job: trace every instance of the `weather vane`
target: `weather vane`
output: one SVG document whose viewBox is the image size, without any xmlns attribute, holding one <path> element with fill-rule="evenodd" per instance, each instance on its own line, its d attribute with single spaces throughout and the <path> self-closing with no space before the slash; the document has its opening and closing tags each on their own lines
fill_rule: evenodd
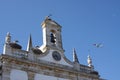
<svg viewBox="0 0 120 80">
<path fill-rule="evenodd" d="M 52 14 L 48 14 L 50 15 L 46 16 L 46 19 L 51 19 L 49 18 L 53 15 Z"/>
<path fill-rule="evenodd" d="M 51 17 L 52 15 L 53 14 L 49 14 L 48 17 Z"/>
</svg>

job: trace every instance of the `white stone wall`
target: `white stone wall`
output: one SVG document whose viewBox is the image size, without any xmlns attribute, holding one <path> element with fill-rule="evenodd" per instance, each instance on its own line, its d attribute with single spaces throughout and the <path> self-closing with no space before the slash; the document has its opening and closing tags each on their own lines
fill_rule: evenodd
<svg viewBox="0 0 120 80">
<path fill-rule="evenodd" d="M 10 75 L 10 80 L 28 80 L 28 77 L 27 72 L 20 70 L 12 69 Z"/>
<path fill-rule="evenodd" d="M 40 74 L 36 74 L 34 80 L 68 80 L 70 79 L 59 78 L 51 76 L 44 75 Z"/>
<path fill-rule="evenodd" d="M 10 75 L 10 80 L 28 80 L 28 77 L 27 72 L 20 70 L 12 69 Z M 52 76 L 45 75 L 41 74 L 35 74 L 34 76 L 34 80 L 68 80 L 70 79 L 59 78 Z"/>
</svg>

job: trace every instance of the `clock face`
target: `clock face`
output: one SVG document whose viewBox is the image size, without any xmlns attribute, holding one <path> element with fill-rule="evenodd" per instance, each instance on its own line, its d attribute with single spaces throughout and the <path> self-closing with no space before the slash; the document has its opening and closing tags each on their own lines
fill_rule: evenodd
<svg viewBox="0 0 120 80">
<path fill-rule="evenodd" d="M 56 51 L 55 50 L 52 54 L 52 56 L 56 61 L 60 61 L 61 60 L 61 56 L 60 53 L 59 53 Z"/>
</svg>

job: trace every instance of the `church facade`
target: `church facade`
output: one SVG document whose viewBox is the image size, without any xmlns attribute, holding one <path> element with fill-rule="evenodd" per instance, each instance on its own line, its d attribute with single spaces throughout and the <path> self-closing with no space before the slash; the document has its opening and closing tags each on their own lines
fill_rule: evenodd
<svg viewBox="0 0 120 80">
<path fill-rule="evenodd" d="M 7 33 L 7 35 L 5 39 L 4 49 L 3 52 L 0 57 L 0 80 L 101 80 L 98 72 L 94 70 L 94 66 L 92 65 L 92 61 L 89 55 L 88 57 L 88 61 L 87 59 L 88 65 L 84 65 L 79 63 L 75 49 L 73 51 L 73 61 L 68 60 L 64 54 L 64 51 L 62 41 L 61 29 L 62 27 L 56 22 L 49 17 L 46 17 L 44 21 L 42 22 L 41 27 L 42 25 L 43 39 L 43 45 L 34 47 L 32 44 L 32 39 L 31 34 L 28 41 L 27 50 L 22 50 L 21 44 L 20 46 L 17 42 L 18 41 L 13 42 L 11 39 L 11 37 L 10 33 Z"/>
</svg>

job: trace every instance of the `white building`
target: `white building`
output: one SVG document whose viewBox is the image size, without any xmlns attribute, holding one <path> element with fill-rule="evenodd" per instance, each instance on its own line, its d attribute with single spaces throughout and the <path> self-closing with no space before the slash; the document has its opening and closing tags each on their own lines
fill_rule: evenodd
<svg viewBox="0 0 120 80">
<path fill-rule="evenodd" d="M 16 42 L 12 42 L 10 33 L 7 33 L 6 40 L 5 38 L 5 43 L 3 52 L 0 57 L 0 80 L 101 80 L 98 72 L 94 70 L 90 56 L 88 56 L 88 66 L 79 63 L 75 49 L 73 51 L 73 62 L 72 62 L 65 57 L 64 52 L 62 41 L 61 28 L 61 26 L 56 22 L 48 17 L 46 17 L 42 24 L 43 36 L 43 45 L 39 47 L 39 46 L 34 47 L 33 48 L 31 34 L 28 42 L 27 50 L 23 50 L 21 49 L 22 47 Z"/>
</svg>

